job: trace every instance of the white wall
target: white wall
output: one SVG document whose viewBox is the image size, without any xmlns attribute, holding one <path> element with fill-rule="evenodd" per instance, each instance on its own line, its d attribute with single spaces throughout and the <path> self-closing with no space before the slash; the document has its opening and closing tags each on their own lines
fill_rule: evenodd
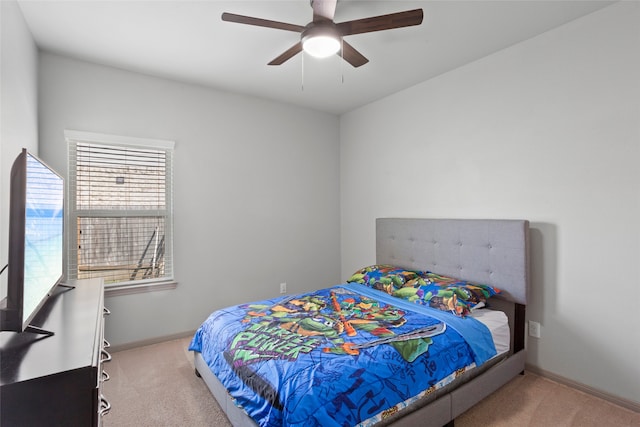
<svg viewBox="0 0 640 427">
<path fill-rule="evenodd" d="M 289 293 L 313 289 L 339 281 L 339 132 L 337 116 L 105 67 L 46 53 L 40 56 L 40 152 L 42 159 L 67 176 L 67 148 L 62 131 L 68 129 L 140 137 L 175 140 L 174 242 L 175 274 L 180 285 L 174 290 L 107 298 L 106 302 L 113 314 L 107 320 L 106 336 L 115 346 L 167 336 L 195 329 L 215 309 L 234 304 L 277 296 L 280 282 L 287 282 Z"/>
<path fill-rule="evenodd" d="M 0 148 L 0 270 L 7 262 L 8 252 L 9 180 L 12 163 L 23 147 L 35 154 L 38 155 L 37 102 L 37 63 L 38 51 L 24 20 L 21 10 L 14 0 L 2 0 L 0 6 Z M 0 300 L 6 296 L 6 283 L 8 271 L 6 270 L 0 277 Z"/>
<path fill-rule="evenodd" d="M 375 217 L 525 218 L 532 222 L 532 287 L 527 317 L 542 323 L 542 338 L 528 340 L 528 363 L 549 372 L 633 402 L 640 402 L 640 357 L 637 297 L 640 281 L 640 79 L 640 2 L 620 2 L 576 21 L 347 114 L 341 116 L 341 216 L 342 278 L 375 260 L 374 221 Z"/>
</svg>

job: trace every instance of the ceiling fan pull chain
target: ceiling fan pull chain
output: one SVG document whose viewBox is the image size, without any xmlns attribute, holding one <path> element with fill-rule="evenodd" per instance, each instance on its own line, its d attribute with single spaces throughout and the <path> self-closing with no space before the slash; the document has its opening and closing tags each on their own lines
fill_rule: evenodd
<svg viewBox="0 0 640 427">
<path fill-rule="evenodd" d="M 304 56 L 305 58 L 304 52 L 301 56 L 301 91 L 304 91 Z"/>
<path fill-rule="evenodd" d="M 340 51 L 341 59 L 343 60 L 340 61 L 341 75 L 341 83 L 344 84 L 344 41 L 341 37 L 340 41 L 341 45 L 341 53 Z"/>
</svg>

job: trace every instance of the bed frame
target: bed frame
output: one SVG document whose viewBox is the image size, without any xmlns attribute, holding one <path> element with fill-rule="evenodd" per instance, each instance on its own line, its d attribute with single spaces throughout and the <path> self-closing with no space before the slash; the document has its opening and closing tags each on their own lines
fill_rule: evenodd
<svg viewBox="0 0 640 427">
<path fill-rule="evenodd" d="M 408 219 L 404 218 L 378 218 L 376 222 L 376 263 L 393 265 L 409 269 L 433 271 L 444 275 L 491 285 L 502 290 L 501 296 L 492 298 L 492 306 L 503 310 L 508 316 L 512 335 L 509 355 L 483 372 L 459 386 L 448 391 L 426 405 L 407 413 L 400 418 L 393 420 L 393 427 L 418 426 L 453 426 L 454 419 L 519 374 L 524 372 L 526 354 L 524 349 L 525 313 L 529 283 L 529 222 L 525 220 Z M 255 422 L 234 404 L 219 381 L 210 371 L 200 354 L 194 352 L 196 373 L 201 376 L 234 426 L 256 426 Z"/>
</svg>

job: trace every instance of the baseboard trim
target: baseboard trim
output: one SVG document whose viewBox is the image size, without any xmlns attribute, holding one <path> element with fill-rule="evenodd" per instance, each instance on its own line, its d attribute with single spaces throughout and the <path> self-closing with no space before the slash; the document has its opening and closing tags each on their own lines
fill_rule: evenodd
<svg viewBox="0 0 640 427">
<path fill-rule="evenodd" d="M 195 331 L 187 331 L 183 332 L 159 337 L 117 345 L 112 345 L 109 349 L 110 353 L 132 349 L 149 345 L 157 344 L 163 342 L 180 339 L 194 335 Z"/>
<path fill-rule="evenodd" d="M 571 380 L 567 378 L 545 370 L 529 364 L 525 364 L 525 370 L 540 376 L 570 387 L 602 399 L 627 409 L 640 413 L 640 403 L 639 403 L 610 394 L 581 383 Z"/>
</svg>

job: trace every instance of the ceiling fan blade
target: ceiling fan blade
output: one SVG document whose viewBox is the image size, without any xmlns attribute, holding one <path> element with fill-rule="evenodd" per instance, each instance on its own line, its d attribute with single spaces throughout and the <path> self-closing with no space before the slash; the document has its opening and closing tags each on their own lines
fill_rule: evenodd
<svg viewBox="0 0 640 427">
<path fill-rule="evenodd" d="M 423 18 L 423 9 L 416 9 L 407 11 L 367 18 L 359 19 L 335 24 L 336 27 L 343 36 L 379 31 L 418 25 L 422 24 Z"/>
<path fill-rule="evenodd" d="M 313 11 L 313 22 L 319 22 L 317 21 L 327 20 L 332 21 L 334 17 L 336 8 L 337 0 L 311 0 L 311 4 Z"/>
<path fill-rule="evenodd" d="M 286 51 L 267 64 L 270 65 L 280 65 L 294 56 L 302 51 L 302 43 L 298 42 Z"/>
<path fill-rule="evenodd" d="M 343 58 L 346 61 L 354 67 L 358 67 L 365 64 L 370 61 L 348 43 L 342 39 L 342 52 L 339 53 Z"/>
<path fill-rule="evenodd" d="M 269 20 L 241 15 L 234 14 L 226 12 L 222 14 L 222 20 L 224 21 L 245 24 L 263 27 L 278 29 L 296 32 L 301 32 L 305 27 L 303 26 L 292 24 Z"/>
</svg>

